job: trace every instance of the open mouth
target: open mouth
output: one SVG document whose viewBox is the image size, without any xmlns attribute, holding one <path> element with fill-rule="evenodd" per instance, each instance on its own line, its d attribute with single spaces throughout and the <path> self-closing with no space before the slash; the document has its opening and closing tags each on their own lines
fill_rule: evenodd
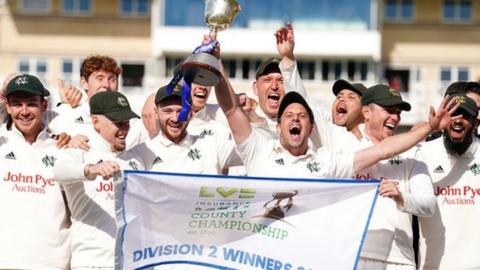
<svg viewBox="0 0 480 270">
<path fill-rule="evenodd" d="M 456 138 L 463 137 L 465 129 L 465 127 L 461 124 L 457 123 L 450 126 L 451 133 L 451 136 Z"/>
<path fill-rule="evenodd" d="M 337 105 L 335 112 L 335 114 L 337 117 L 341 117 L 341 118 L 345 116 L 346 116 L 347 112 L 348 112 L 344 104 L 343 103 L 339 103 L 341 104 Z"/>
<path fill-rule="evenodd" d="M 279 101 L 280 97 L 278 94 L 274 93 L 270 93 L 268 96 L 268 99 L 270 99 L 274 101 Z"/>
<path fill-rule="evenodd" d="M 346 114 L 347 112 L 347 110 L 343 104 L 340 105 L 336 107 L 338 108 L 336 109 L 337 113 L 342 114 Z"/>
<path fill-rule="evenodd" d="M 295 126 L 293 128 L 292 126 L 289 130 L 290 134 L 293 135 L 300 135 L 301 129 L 299 127 Z"/>
<path fill-rule="evenodd" d="M 196 92 L 195 94 L 194 92 L 194 97 L 201 99 L 205 99 L 207 95 L 206 94 L 205 92 Z"/>
<path fill-rule="evenodd" d="M 116 137 L 121 140 L 125 140 L 127 135 L 128 134 L 117 134 Z"/>
<path fill-rule="evenodd" d="M 392 131 L 394 131 L 394 130 L 396 126 L 395 124 L 391 123 L 387 123 L 386 122 L 385 127 Z"/>
</svg>

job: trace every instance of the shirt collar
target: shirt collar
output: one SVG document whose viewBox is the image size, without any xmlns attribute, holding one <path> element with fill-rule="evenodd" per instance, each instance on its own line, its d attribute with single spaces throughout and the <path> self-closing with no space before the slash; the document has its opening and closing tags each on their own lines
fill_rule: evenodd
<svg viewBox="0 0 480 270">
<path fill-rule="evenodd" d="M 4 125 L 3 129 L 5 129 L 7 133 L 9 138 L 16 141 L 28 143 L 25 139 L 25 138 L 21 131 L 18 130 L 13 122 L 11 124 L 11 128 L 9 129 L 8 130 L 7 125 Z M 47 131 L 49 130 L 45 129 L 43 124 L 42 123 L 42 128 L 37 137 L 35 141 L 32 145 L 35 144 L 46 141 L 46 140 L 51 139 L 51 134 Z"/>
<path fill-rule="evenodd" d="M 316 155 L 314 150 L 309 146 L 307 149 L 307 152 L 303 155 L 299 156 L 295 156 L 293 155 L 287 150 L 282 146 L 279 140 L 275 140 L 275 142 L 273 148 L 274 153 L 282 155 L 285 155 L 290 158 L 293 159 L 297 160 L 298 159 L 302 159 L 312 157 Z"/>
<path fill-rule="evenodd" d="M 469 158 L 474 156 L 477 150 L 478 146 L 477 146 L 480 141 L 476 136 L 472 135 L 473 137 L 472 143 L 471 144 L 467 150 L 461 157 L 465 158 Z"/>
<path fill-rule="evenodd" d="M 195 113 L 194 118 L 203 119 L 205 119 L 207 115 L 206 111 L 206 107 L 208 106 L 204 106 L 203 108 Z"/>
<path fill-rule="evenodd" d="M 175 143 L 169 139 L 165 137 L 162 133 L 163 132 L 159 132 L 159 133 L 156 137 L 157 141 L 161 144 L 167 147 L 170 147 L 174 145 L 177 145 L 181 147 L 186 147 L 190 146 L 193 142 L 193 136 L 191 136 L 187 131 L 187 135 L 178 143 Z"/>
</svg>

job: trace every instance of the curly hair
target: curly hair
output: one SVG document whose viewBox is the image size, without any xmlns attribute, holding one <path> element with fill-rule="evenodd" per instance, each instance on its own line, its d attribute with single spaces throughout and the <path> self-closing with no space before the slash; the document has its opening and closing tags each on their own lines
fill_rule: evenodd
<svg viewBox="0 0 480 270">
<path fill-rule="evenodd" d="M 93 55 L 86 58 L 82 63 L 80 71 L 80 76 L 86 79 L 88 79 L 90 75 L 94 72 L 99 71 L 105 71 L 110 72 L 114 74 L 118 77 L 121 74 L 122 70 L 121 68 L 114 59 L 105 55 Z"/>
</svg>

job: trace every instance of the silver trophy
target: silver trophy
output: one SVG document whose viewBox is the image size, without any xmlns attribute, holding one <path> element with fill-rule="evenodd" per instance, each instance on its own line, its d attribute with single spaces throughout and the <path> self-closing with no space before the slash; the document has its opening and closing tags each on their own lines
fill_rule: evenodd
<svg viewBox="0 0 480 270">
<path fill-rule="evenodd" d="M 210 27 L 210 32 L 217 32 L 225 29 L 229 27 L 234 20 L 237 14 L 240 12 L 241 8 L 236 0 L 205 0 L 205 7 L 204 16 L 206 24 Z"/>
<path fill-rule="evenodd" d="M 217 84 L 219 75 L 221 77 L 220 67 L 218 59 L 210 54 L 209 52 L 213 51 L 218 42 L 214 40 L 214 42 L 197 47 L 192 55 L 189 56 L 184 62 L 182 66 L 183 76 L 187 81 L 206 86 L 213 86 Z M 240 6 L 236 0 L 205 0 L 205 10 L 204 15 L 206 23 L 210 28 L 210 34 L 228 28 L 231 24 L 240 10 Z"/>
<path fill-rule="evenodd" d="M 186 59 L 182 65 L 182 69 L 183 75 L 186 80 L 200 85 L 207 86 L 214 86 L 218 83 L 218 79 L 221 75 L 220 66 L 218 59 L 212 55 L 208 53 L 202 52 L 192 54 Z"/>
</svg>

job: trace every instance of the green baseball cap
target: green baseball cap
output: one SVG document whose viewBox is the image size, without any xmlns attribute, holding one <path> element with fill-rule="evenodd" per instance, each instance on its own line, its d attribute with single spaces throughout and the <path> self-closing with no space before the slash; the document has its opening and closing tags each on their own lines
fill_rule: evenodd
<svg viewBox="0 0 480 270">
<path fill-rule="evenodd" d="M 284 111 L 287 107 L 289 105 L 293 103 L 298 103 L 302 105 L 306 110 L 309 115 L 310 120 L 313 125 L 314 121 L 314 117 L 312 109 L 310 107 L 304 98 L 297 92 L 292 91 L 294 92 L 288 92 L 283 98 L 279 106 L 277 117 L 277 121 L 280 122 L 280 119 Z"/>
<path fill-rule="evenodd" d="M 379 84 L 368 88 L 366 92 L 362 95 L 361 104 L 364 106 L 373 103 L 383 107 L 398 107 L 404 111 L 411 111 L 411 105 L 407 102 L 403 101 L 402 97 L 398 91 L 386 85 Z"/>
<path fill-rule="evenodd" d="M 255 77 L 257 79 L 261 76 L 269 73 L 273 71 L 280 73 L 281 73 L 279 67 L 280 59 L 276 58 L 269 58 L 269 59 L 262 61 L 259 65 L 256 70 Z"/>
<path fill-rule="evenodd" d="M 454 97 L 459 105 L 459 109 L 458 107 L 457 111 L 461 109 L 470 115 L 476 118 L 478 114 L 478 108 L 474 100 L 463 94 L 455 94 L 457 95 L 453 95 L 452 97 L 453 99 Z"/>
<path fill-rule="evenodd" d="M 26 92 L 31 94 L 40 96 L 44 97 L 50 95 L 50 92 L 46 89 L 38 78 L 34 76 L 27 74 L 23 74 L 15 77 L 7 84 L 6 93 L 6 97 L 15 92 Z"/>
<path fill-rule="evenodd" d="M 367 87 L 361 83 L 350 83 L 347 81 L 342 79 L 338 79 L 333 85 L 332 89 L 335 96 L 341 91 L 345 89 L 347 89 L 353 91 L 359 95 L 361 96 L 367 91 Z"/>
<path fill-rule="evenodd" d="M 182 83 L 178 83 L 174 88 L 171 94 L 168 94 L 167 91 L 167 85 L 160 87 L 157 91 L 155 98 L 155 104 L 157 104 L 168 98 L 175 97 L 179 99 L 181 99 L 181 95 Z M 191 98 L 190 95 L 188 100 L 191 104 Z"/>
<path fill-rule="evenodd" d="M 122 94 L 118 92 L 114 91 L 102 91 L 104 92 L 99 92 L 92 96 L 89 102 L 90 106 L 90 115 L 104 115 L 109 119 L 113 121 L 124 121 L 129 120 L 133 118 L 140 118 L 137 114 L 132 111 L 128 101 L 126 97 Z"/>
</svg>

